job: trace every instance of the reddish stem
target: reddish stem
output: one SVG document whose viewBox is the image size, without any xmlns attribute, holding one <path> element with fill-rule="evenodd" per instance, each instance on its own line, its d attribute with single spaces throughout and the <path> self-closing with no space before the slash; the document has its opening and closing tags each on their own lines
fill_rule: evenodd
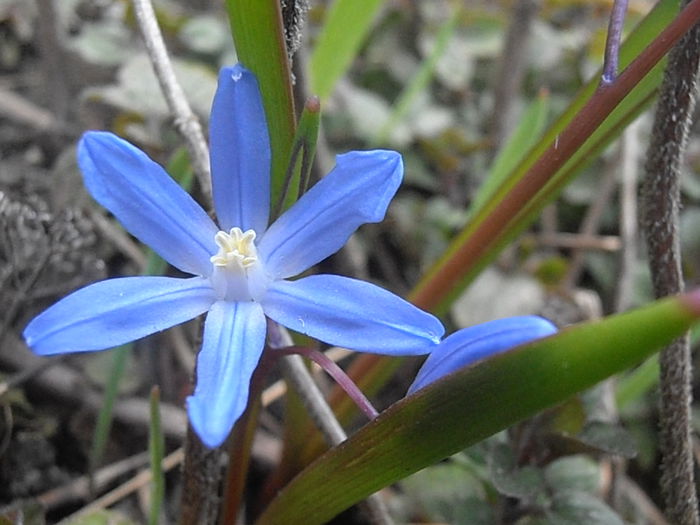
<svg viewBox="0 0 700 525">
<path fill-rule="evenodd" d="M 297 346 L 293 346 L 277 349 L 276 351 L 281 352 L 287 355 L 294 354 L 299 354 L 313 361 L 329 374 L 354 402 L 363 413 L 371 420 L 378 416 L 378 412 L 364 394 L 340 366 L 321 352 L 312 348 Z"/>
</svg>

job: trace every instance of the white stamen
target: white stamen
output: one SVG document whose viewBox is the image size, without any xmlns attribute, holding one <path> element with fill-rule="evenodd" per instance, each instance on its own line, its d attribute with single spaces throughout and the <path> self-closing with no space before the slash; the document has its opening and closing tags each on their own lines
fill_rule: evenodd
<svg viewBox="0 0 700 525">
<path fill-rule="evenodd" d="M 257 233 L 252 229 L 244 232 L 239 227 L 233 227 L 229 233 L 220 230 L 215 236 L 215 241 L 219 248 L 219 252 L 210 258 L 214 266 L 238 270 L 244 270 L 250 268 L 258 262 L 257 251 L 254 242 Z"/>
</svg>

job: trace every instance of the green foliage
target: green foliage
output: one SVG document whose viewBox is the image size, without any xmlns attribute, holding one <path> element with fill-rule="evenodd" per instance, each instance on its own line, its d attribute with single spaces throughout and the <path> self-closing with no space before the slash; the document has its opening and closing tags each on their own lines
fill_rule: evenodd
<svg viewBox="0 0 700 525">
<path fill-rule="evenodd" d="M 382 4 L 382 0 L 335 0 L 332 5 L 324 23 L 322 32 L 319 36 L 310 60 L 311 87 L 312 92 L 324 100 L 331 94 L 338 79 L 343 75 L 358 51 L 364 39 L 371 29 L 371 25 L 378 11 Z"/>
<path fill-rule="evenodd" d="M 498 492 L 506 496 L 534 502 L 535 498 L 544 490 L 544 480 L 541 470 L 531 466 L 518 466 L 516 462 L 515 453 L 507 444 L 502 443 L 495 445 L 490 455 L 489 472 L 491 481 Z"/>
<path fill-rule="evenodd" d="M 165 480 L 162 465 L 165 444 L 161 426 L 160 407 L 160 392 L 158 387 L 154 386 L 151 391 L 150 402 L 149 453 L 150 455 L 150 465 L 152 474 L 150 510 L 149 517 L 149 525 L 158 525 L 162 511 L 165 492 Z"/>
</svg>

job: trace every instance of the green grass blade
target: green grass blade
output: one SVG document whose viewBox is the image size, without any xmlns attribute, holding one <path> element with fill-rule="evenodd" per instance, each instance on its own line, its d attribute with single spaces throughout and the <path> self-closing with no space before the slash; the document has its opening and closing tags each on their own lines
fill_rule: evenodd
<svg viewBox="0 0 700 525">
<path fill-rule="evenodd" d="M 634 401 L 640 398 L 658 383 L 659 379 L 660 368 L 657 356 L 653 356 L 633 371 L 618 380 L 615 391 L 615 399 L 618 409 L 622 410 Z"/>
<path fill-rule="evenodd" d="M 320 457 L 283 489 L 258 520 L 258 525 L 302 523 L 309 525 L 325 523 L 338 513 L 380 489 L 467 447 L 539 411 L 557 404 L 604 379 L 638 363 L 684 332 L 700 318 L 700 291 L 685 296 L 662 300 L 640 309 L 593 322 L 570 327 L 551 337 L 531 343 L 458 371 L 392 406 L 346 441 Z"/>
<path fill-rule="evenodd" d="M 310 60 L 311 91 L 323 100 L 327 98 L 332 92 L 336 83 L 349 67 L 370 29 L 373 21 L 382 4 L 382 0 L 335 0 L 328 13 Z"/>
<path fill-rule="evenodd" d="M 89 466 L 88 470 L 89 474 L 90 487 L 90 491 L 94 496 L 94 474 L 102 461 L 104 451 L 111 429 L 113 418 L 113 409 L 119 390 L 119 386 L 124 375 L 126 364 L 131 353 L 132 344 L 128 344 L 115 348 L 112 352 L 113 359 L 110 371 L 109 379 L 105 388 L 102 404 L 99 411 L 93 436 L 88 460 Z"/>
<path fill-rule="evenodd" d="M 165 493 L 165 484 L 164 473 L 162 467 L 162 463 L 164 452 L 164 437 L 161 426 L 160 409 L 159 411 L 160 395 L 159 388 L 155 386 L 151 389 L 150 404 L 149 448 L 150 458 L 150 466 L 152 475 L 151 486 L 151 505 L 149 517 L 149 525 L 158 525 Z"/>
<path fill-rule="evenodd" d="M 387 121 L 381 127 L 372 141 L 374 145 L 385 143 L 396 125 L 406 116 L 418 96 L 427 89 L 433 76 L 436 65 L 446 50 L 448 45 L 454 34 L 462 13 L 462 7 L 458 7 L 446 22 L 444 22 L 437 35 L 432 52 L 421 64 L 418 70 L 409 83 L 400 94 Z"/>
</svg>

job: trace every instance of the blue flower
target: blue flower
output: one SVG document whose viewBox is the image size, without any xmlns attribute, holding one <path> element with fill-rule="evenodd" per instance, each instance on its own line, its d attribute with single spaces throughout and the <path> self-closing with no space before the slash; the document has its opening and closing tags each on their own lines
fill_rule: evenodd
<svg viewBox="0 0 700 525">
<path fill-rule="evenodd" d="M 288 281 L 340 249 L 355 229 L 364 223 L 381 221 L 402 179 L 402 160 L 397 152 L 381 150 L 351 152 L 337 157 L 335 168 L 268 228 L 270 149 L 267 127 L 257 81 L 251 73 L 239 65 L 221 70 L 210 121 L 210 136 L 213 195 L 219 225 L 215 225 L 204 210 L 141 150 L 108 132 L 87 132 L 79 143 L 78 158 L 87 188 L 96 200 L 116 216 L 127 230 L 178 269 L 195 276 L 187 278 L 133 277 L 104 280 L 74 292 L 33 319 L 23 331 L 27 344 L 39 355 L 106 349 L 125 343 L 187 321 L 207 311 L 202 347 L 197 360 L 197 386 L 186 405 L 193 428 L 208 447 L 220 446 L 247 405 L 250 379 L 265 345 L 267 317 L 289 328 L 325 342 L 361 351 L 398 355 L 426 354 L 439 341 L 444 329 L 437 319 L 373 284 L 339 276 L 315 275 Z"/>
<path fill-rule="evenodd" d="M 556 333 L 557 329 L 550 321 L 538 316 L 518 316 L 484 323 L 460 330 L 452 334 L 439 344 L 430 354 L 419 371 L 407 394 L 409 395 L 443 377 L 475 362 L 508 350 L 516 346 Z"/>
</svg>

